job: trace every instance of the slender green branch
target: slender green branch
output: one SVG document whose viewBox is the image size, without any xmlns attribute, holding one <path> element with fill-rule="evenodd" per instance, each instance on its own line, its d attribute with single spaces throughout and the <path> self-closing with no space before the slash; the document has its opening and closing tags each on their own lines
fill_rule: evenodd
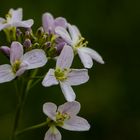
<svg viewBox="0 0 140 140">
<path fill-rule="evenodd" d="M 29 131 L 43 127 L 47 125 L 47 121 L 44 122 L 40 124 L 35 125 L 22 130 L 17 132 L 16 135 L 19 135 L 25 132 Z"/>
</svg>

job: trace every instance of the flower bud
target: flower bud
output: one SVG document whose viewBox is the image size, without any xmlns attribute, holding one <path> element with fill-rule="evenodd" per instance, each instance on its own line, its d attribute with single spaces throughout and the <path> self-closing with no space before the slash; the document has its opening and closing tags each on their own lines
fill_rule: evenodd
<svg viewBox="0 0 140 140">
<path fill-rule="evenodd" d="M 1 48 L 0 46 L 0 51 L 4 54 L 9 57 L 10 55 L 10 48 L 6 46 L 2 46 Z"/>
<path fill-rule="evenodd" d="M 30 39 L 26 39 L 23 44 L 23 46 L 27 48 L 31 47 L 32 44 Z"/>
</svg>

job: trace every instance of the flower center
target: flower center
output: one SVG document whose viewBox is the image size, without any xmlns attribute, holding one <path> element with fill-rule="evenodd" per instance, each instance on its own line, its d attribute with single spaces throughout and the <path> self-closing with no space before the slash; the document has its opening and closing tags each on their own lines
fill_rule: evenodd
<svg viewBox="0 0 140 140">
<path fill-rule="evenodd" d="M 64 124 L 64 121 L 70 119 L 70 116 L 66 113 L 57 112 L 56 117 L 56 121 L 57 125 L 61 126 L 62 125 Z"/>
<path fill-rule="evenodd" d="M 11 20 L 12 16 L 9 12 L 7 15 L 6 13 L 6 20 L 8 24 Z"/>
<path fill-rule="evenodd" d="M 12 66 L 12 69 L 14 73 L 18 72 L 16 71 L 19 70 L 21 62 L 18 60 L 16 60 Z"/>
<path fill-rule="evenodd" d="M 75 48 L 86 47 L 88 43 L 88 41 L 85 41 L 85 38 L 81 37 L 80 38 L 77 43 L 76 42 Z"/>
<path fill-rule="evenodd" d="M 67 70 L 66 69 L 62 70 L 61 68 L 56 68 L 55 73 L 55 75 L 56 79 L 61 81 L 67 79 Z"/>
</svg>

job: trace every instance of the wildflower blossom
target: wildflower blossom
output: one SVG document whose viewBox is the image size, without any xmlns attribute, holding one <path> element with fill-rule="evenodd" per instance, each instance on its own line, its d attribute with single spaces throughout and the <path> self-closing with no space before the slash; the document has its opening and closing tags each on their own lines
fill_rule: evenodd
<svg viewBox="0 0 140 140">
<path fill-rule="evenodd" d="M 54 69 L 50 69 L 46 75 L 42 82 L 43 86 L 48 87 L 54 85 L 60 84 L 60 86 L 65 97 L 67 101 L 74 101 L 75 99 L 75 94 L 71 86 L 74 86 L 82 84 L 88 81 L 89 78 L 87 69 L 70 69 L 70 67 L 72 64 L 72 63 L 74 56 L 72 48 L 70 46 L 66 45 L 63 49 L 57 60 L 56 64 L 56 68 Z"/>
<path fill-rule="evenodd" d="M 50 13 L 44 13 L 42 17 L 43 28 L 45 32 L 49 33 L 47 34 L 54 33 L 55 32 L 55 28 L 60 26 L 61 27 L 66 28 L 67 26 L 67 22 L 65 18 L 59 17 L 55 19 L 54 18 Z"/>
<path fill-rule="evenodd" d="M 85 68 L 91 68 L 93 64 L 93 63 L 92 59 L 97 61 L 98 62 L 102 64 L 104 64 L 104 62 L 101 56 L 94 50 L 90 48 L 86 47 L 87 43 L 88 42 L 84 42 L 84 38 L 82 37 L 80 32 L 76 26 L 74 25 L 72 25 L 68 24 L 68 31 L 64 28 L 60 27 L 56 27 L 55 32 L 66 41 L 67 44 L 73 47 L 74 51 L 76 51 L 76 54 L 77 52 Z"/>
<path fill-rule="evenodd" d="M 8 64 L 0 65 L 0 83 L 8 82 L 9 81 L 13 80 L 16 76 L 20 76 L 22 74 L 27 70 L 41 67 L 45 65 L 47 61 L 46 55 L 45 54 L 43 50 L 39 49 L 35 49 L 24 54 L 23 53 L 23 46 L 18 42 L 14 41 L 11 45 L 10 52 L 10 61 L 11 65 Z"/>
<path fill-rule="evenodd" d="M 13 27 L 21 27 L 30 28 L 33 24 L 33 20 L 31 19 L 23 21 L 22 20 L 23 15 L 22 10 L 22 8 L 21 8 L 16 9 L 18 10 L 10 9 L 8 14 L 6 15 L 6 19 L 2 18 L 0 18 L 0 30 L 2 30 L 6 28 Z"/>
<path fill-rule="evenodd" d="M 61 140 L 61 135 L 57 128 L 55 127 L 57 126 L 61 127 L 67 130 L 74 131 L 86 131 L 90 129 L 90 126 L 88 122 L 84 118 L 77 116 L 80 110 L 80 103 L 75 101 L 71 102 L 67 102 L 62 105 L 59 106 L 57 110 L 57 106 L 53 103 L 45 103 L 43 106 L 43 110 L 44 114 L 48 116 L 48 119 L 47 119 L 49 127 L 50 127 L 48 131 L 46 132 L 44 140 Z"/>
</svg>

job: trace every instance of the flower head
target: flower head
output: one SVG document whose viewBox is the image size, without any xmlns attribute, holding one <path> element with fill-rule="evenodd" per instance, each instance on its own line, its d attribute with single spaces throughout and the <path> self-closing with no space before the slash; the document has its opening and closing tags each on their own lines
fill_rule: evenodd
<svg viewBox="0 0 140 140">
<path fill-rule="evenodd" d="M 67 102 L 64 104 L 59 106 L 57 110 L 57 106 L 53 103 L 45 103 L 43 106 L 43 110 L 44 114 L 48 116 L 47 122 L 48 120 L 48 125 L 50 126 L 49 130 L 46 132 L 44 140 L 61 140 L 61 135 L 57 128 L 55 127 L 57 126 L 61 127 L 67 130 L 74 131 L 85 131 L 89 130 L 90 126 L 88 122 L 84 118 L 77 116 L 80 110 L 80 103 L 75 101 L 71 102 Z"/>
<path fill-rule="evenodd" d="M 54 85 L 60 84 L 60 86 L 65 97 L 67 101 L 74 101 L 76 97 L 74 92 L 71 86 L 74 86 L 82 84 L 88 81 L 89 78 L 87 69 L 70 69 L 74 56 L 73 51 L 71 47 L 67 45 L 65 45 L 58 58 L 56 64 L 56 68 L 54 69 L 50 69 L 44 78 L 42 82 L 43 86 L 48 87 Z"/>
<path fill-rule="evenodd" d="M 33 24 L 33 20 L 31 19 L 23 21 L 22 20 L 23 15 L 22 10 L 22 8 L 21 8 L 16 9 L 18 10 L 10 9 L 8 14 L 6 15 L 6 19 L 2 18 L 0 18 L 0 30 L 2 30 L 6 28 L 13 27 L 21 27 L 30 28 Z"/>
<path fill-rule="evenodd" d="M 98 62 L 102 64 L 104 64 L 104 62 L 101 56 L 94 50 L 90 48 L 86 47 L 87 43 L 88 42 L 84 42 L 84 38 L 82 37 L 80 32 L 78 28 L 74 25 L 72 25 L 68 24 L 68 31 L 64 28 L 60 27 L 56 27 L 55 31 L 56 33 L 57 34 L 69 45 L 73 47 L 74 51 L 76 51 L 78 54 L 85 68 L 91 68 L 93 64 L 93 63 L 92 59 L 97 61 Z"/>
<path fill-rule="evenodd" d="M 44 13 L 42 19 L 43 27 L 44 31 L 48 33 L 49 34 L 51 34 L 55 32 L 55 28 L 57 27 L 61 27 L 66 28 L 67 26 L 67 22 L 65 18 L 59 17 L 55 19 L 54 18 L 50 13 Z"/>
<path fill-rule="evenodd" d="M 11 45 L 10 52 L 10 61 L 11 65 L 8 64 L 0 65 L 0 83 L 2 83 L 7 82 L 12 80 L 17 76 L 19 76 L 25 72 L 26 70 L 38 68 L 44 66 L 46 64 L 47 60 L 46 56 L 44 51 L 40 49 L 35 49 L 24 54 L 23 53 L 23 46 L 18 42 L 14 41 Z"/>
</svg>

